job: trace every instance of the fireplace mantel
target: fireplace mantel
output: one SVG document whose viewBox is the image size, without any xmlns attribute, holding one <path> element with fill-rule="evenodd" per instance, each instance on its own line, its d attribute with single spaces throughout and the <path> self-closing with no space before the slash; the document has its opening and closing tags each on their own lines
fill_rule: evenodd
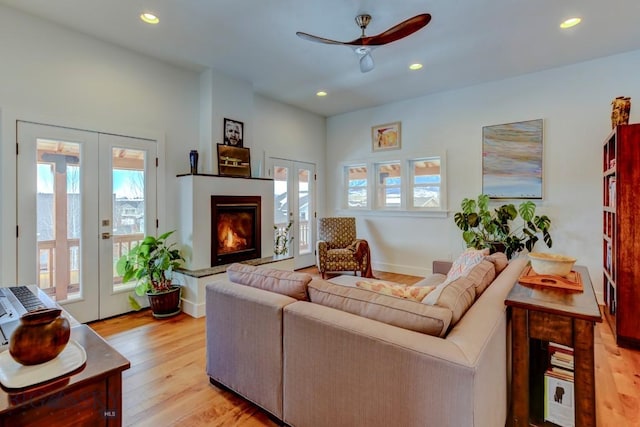
<svg viewBox="0 0 640 427">
<path fill-rule="evenodd" d="M 200 176 L 204 177 L 223 178 L 243 179 L 246 180 L 260 180 L 273 181 L 273 179 L 271 178 L 257 177 L 237 177 L 221 175 L 213 174 L 207 174 L 199 173 L 197 174 L 179 174 L 175 176 L 179 178 L 189 176 Z"/>
</svg>

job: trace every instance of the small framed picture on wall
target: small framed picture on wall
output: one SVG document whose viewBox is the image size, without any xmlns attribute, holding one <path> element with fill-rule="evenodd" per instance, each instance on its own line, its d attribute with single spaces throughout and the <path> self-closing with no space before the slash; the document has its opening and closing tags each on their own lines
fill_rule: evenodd
<svg viewBox="0 0 640 427">
<path fill-rule="evenodd" d="M 238 121 L 226 118 L 224 118 L 224 145 L 239 147 L 243 147 L 243 122 Z"/>
<path fill-rule="evenodd" d="M 372 152 L 400 149 L 401 147 L 401 122 L 394 122 L 381 125 L 373 126 L 371 131 L 372 145 Z"/>
</svg>

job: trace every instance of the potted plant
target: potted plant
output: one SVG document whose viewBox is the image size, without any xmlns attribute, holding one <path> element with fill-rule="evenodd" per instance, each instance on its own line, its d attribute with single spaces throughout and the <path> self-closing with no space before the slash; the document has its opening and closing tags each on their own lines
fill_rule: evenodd
<svg viewBox="0 0 640 427">
<path fill-rule="evenodd" d="M 461 204 L 461 211 L 454 214 L 454 222 L 463 232 L 463 238 L 468 247 L 478 249 L 488 248 L 492 251 L 503 251 L 509 258 L 526 248 L 530 252 L 539 239 L 538 235 L 541 234 L 547 247 L 552 247 L 552 239 L 549 232 L 551 221 L 546 215 L 539 216 L 535 215 L 536 205 L 531 201 L 523 201 L 517 208 L 512 204 L 505 204 L 493 209 L 489 209 L 489 195 L 481 194 L 475 199 L 464 198 Z M 522 221 L 518 224 L 513 222 L 517 220 L 519 214 Z"/>
<path fill-rule="evenodd" d="M 175 243 L 168 244 L 166 239 L 176 230 L 172 230 L 157 237 L 147 236 L 127 253 L 120 257 L 116 266 L 117 273 L 122 277 L 123 283 L 133 280 L 137 281 L 134 291 L 136 295 L 141 296 L 147 295 L 154 317 L 168 317 L 180 313 L 180 302 L 181 286 L 172 283 L 174 270 L 182 265 L 184 259 L 179 250 L 175 247 Z M 134 297 L 130 295 L 129 300 L 133 308 L 137 310 L 141 308 Z"/>
<path fill-rule="evenodd" d="M 279 227 L 278 225 L 274 225 L 274 255 L 286 255 L 289 249 L 289 245 L 293 239 L 293 236 L 289 236 L 290 229 L 293 223 L 291 220 L 286 227 Z"/>
</svg>

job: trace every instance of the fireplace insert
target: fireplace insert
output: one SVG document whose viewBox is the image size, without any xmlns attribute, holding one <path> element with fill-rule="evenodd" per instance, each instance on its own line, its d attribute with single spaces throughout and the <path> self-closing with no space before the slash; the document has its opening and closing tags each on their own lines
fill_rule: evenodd
<svg viewBox="0 0 640 427">
<path fill-rule="evenodd" d="M 261 257 L 261 196 L 211 196 L 211 266 L 221 265 Z"/>
</svg>

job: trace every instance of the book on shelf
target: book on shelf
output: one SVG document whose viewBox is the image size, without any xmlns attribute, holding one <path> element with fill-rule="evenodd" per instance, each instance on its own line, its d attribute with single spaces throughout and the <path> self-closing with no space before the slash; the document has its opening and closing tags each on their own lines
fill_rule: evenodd
<svg viewBox="0 0 640 427">
<path fill-rule="evenodd" d="M 616 202 L 616 178 L 617 177 L 613 176 L 609 178 L 608 187 L 609 201 L 608 206 L 613 207 L 615 206 Z"/>
<path fill-rule="evenodd" d="M 575 427 L 574 390 L 574 385 L 573 381 L 562 379 L 546 373 L 544 377 L 545 400 L 544 401 L 544 420 L 550 422 L 554 423 L 562 427 Z"/>
</svg>

